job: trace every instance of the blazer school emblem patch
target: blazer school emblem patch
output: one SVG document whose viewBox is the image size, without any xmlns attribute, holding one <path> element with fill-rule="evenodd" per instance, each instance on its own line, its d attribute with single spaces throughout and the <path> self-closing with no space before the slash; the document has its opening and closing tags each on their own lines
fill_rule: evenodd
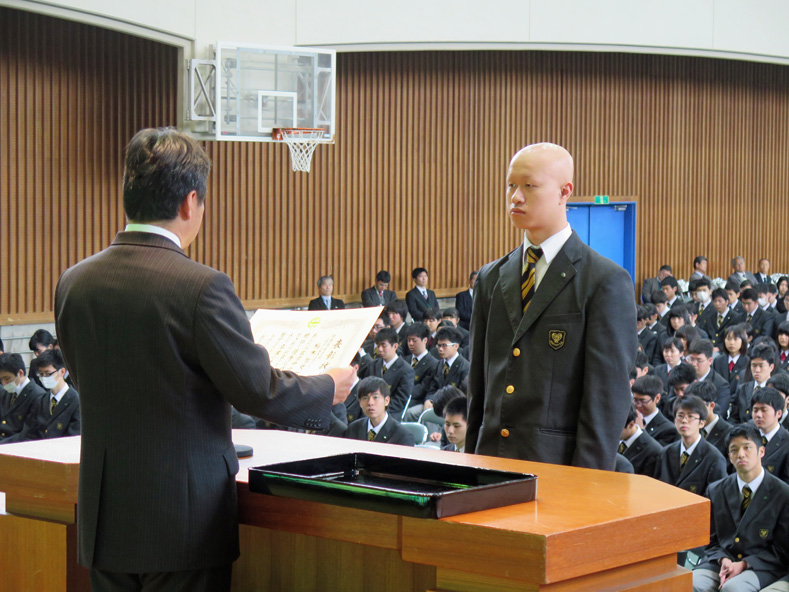
<svg viewBox="0 0 789 592">
<path fill-rule="evenodd" d="M 767 539 L 767 538 L 769 534 L 769 530 L 767 529 L 760 529 L 759 534 L 762 539 Z"/>
<path fill-rule="evenodd" d="M 770 473 L 773 473 L 774 471 L 774 465 L 768 465 L 767 468 Z"/>
<path fill-rule="evenodd" d="M 691 485 L 690 488 L 690 492 L 693 493 L 697 493 L 697 486 L 695 485 Z"/>
<path fill-rule="evenodd" d="M 557 350 L 561 348 L 565 343 L 566 332 L 562 330 L 549 330 L 549 345 L 552 349 Z"/>
</svg>

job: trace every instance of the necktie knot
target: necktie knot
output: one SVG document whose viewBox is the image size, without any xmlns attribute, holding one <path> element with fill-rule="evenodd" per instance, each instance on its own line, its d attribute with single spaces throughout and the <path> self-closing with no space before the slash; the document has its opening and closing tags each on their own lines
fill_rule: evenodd
<svg viewBox="0 0 789 592">
<path fill-rule="evenodd" d="M 729 372 L 732 372 L 734 368 L 735 364 L 734 361 L 730 361 L 728 365 Z"/>
<path fill-rule="evenodd" d="M 684 469 L 686 465 L 690 455 L 686 452 L 688 451 L 683 451 L 681 455 L 680 468 L 680 472 Z"/>
<path fill-rule="evenodd" d="M 376 434 L 374 429 L 370 429 L 368 432 L 368 441 L 373 441 L 375 438 Z"/>
</svg>

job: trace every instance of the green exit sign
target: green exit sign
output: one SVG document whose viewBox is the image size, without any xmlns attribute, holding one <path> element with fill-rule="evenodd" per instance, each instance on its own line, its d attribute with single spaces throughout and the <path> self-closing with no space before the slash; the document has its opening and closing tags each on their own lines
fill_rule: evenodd
<svg viewBox="0 0 789 592">
<path fill-rule="evenodd" d="M 607 195 L 598 195 L 594 196 L 594 203 L 597 204 L 608 204 L 609 202 L 609 196 Z"/>
</svg>

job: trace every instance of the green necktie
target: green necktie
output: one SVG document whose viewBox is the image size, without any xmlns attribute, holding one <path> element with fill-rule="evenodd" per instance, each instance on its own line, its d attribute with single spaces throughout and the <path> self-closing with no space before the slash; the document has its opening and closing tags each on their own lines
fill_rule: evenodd
<svg viewBox="0 0 789 592">
<path fill-rule="evenodd" d="M 527 257 L 526 264 L 522 273 L 522 307 L 525 314 L 533 297 L 535 291 L 536 269 L 536 263 L 542 255 L 542 251 L 540 248 L 530 247 L 527 250 Z"/>
</svg>

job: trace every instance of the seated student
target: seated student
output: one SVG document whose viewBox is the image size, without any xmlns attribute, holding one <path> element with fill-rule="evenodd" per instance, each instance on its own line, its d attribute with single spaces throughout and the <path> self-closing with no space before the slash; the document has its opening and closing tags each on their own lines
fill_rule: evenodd
<svg viewBox="0 0 789 592">
<path fill-rule="evenodd" d="M 636 380 L 632 386 L 633 400 L 636 407 L 642 415 L 646 432 L 664 446 L 678 439 L 679 435 L 670 421 L 665 418 L 658 408 L 662 393 L 662 384 L 659 378 L 647 375 Z"/>
<path fill-rule="evenodd" d="M 676 331 L 675 335 L 683 344 L 683 361 L 687 361 L 687 357 L 690 343 L 698 339 L 706 339 L 699 330 L 694 327 L 687 325 L 681 327 Z"/>
<path fill-rule="evenodd" d="M 787 407 L 789 407 L 789 374 L 783 373 L 775 373 L 767 382 L 767 386 L 775 389 L 781 394 L 785 401 L 784 410 L 780 423 L 780 425 L 785 429 L 789 429 L 789 413 L 787 413 Z"/>
<path fill-rule="evenodd" d="M 789 322 L 784 321 L 778 325 L 776 332 L 776 338 L 779 348 L 779 358 L 777 361 L 777 370 L 784 372 L 789 371 Z"/>
<path fill-rule="evenodd" d="M 400 345 L 398 353 L 402 356 L 406 356 L 408 352 L 407 345 L 407 337 L 404 329 L 409 325 L 405 320 L 408 314 L 408 309 L 406 303 L 401 300 L 397 300 L 387 305 L 384 312 L 388 315 L 389 325 L 396 333 Z"/>
<path fill-rule="evenodd" d="M 671 371 L 681 363 L 683 358 L 684 346 L 678 338 L 673 337 L 667 338 L 663 345 L 662 354 L 666 362 L 655 367 L 654 373 L 662 380 L 664 392 L 669 389 L 668 380 Z"/>
<path fill-rule="evenodd" d="M 751 326 L 753 330 L 754 338 L 762 336 L 772 336 L 774 329 L 774 316 L 770 313 L 765 312 L 759 308 L 758 295 L 757 291 L 751 287 L 742 292 L 741 297 L 742 306 L 745 310 L 745 323 Z"/>
<path fill-rule="evenodd" d="M 403 417 L 404 421 L 416 421 L 425 408 L 432 408 L 432 401 L 425 401 L 425 397 L 432 387 L 432 383 L 439 361 L 427 351 L 427 347 L 430 331 L 424 323 L 413 323 L 407 327 L 406 331 L 408 347 L 411 354 L 405 357 L 405 362 L 414 370 L 414 384 L 411 401 L 406 413 Z"/>
<path fill-rule="evenodd" d="M 673 308 L 676 305 L 682 304 L 683 302 L 677 279 L 672 276 L 666 276 L 660 283 L 661 290 L 666 296 L 667 301 L 666 304 L 669 309 Z"/>
<path fill-rule="evenodd" d="M 391 280 L 391 276 L 389 272 L 385 270 L 381 270 L 376 275 L 375 282 L 373 286 L 362 291 L 361 295 L 362 307 L 386 306 L 392 302 L 397 300 L 396 292 L 388 289 Z"/>
<path fill-rule="evenodd" d="M 740 283 L 732 281 L 727 281 L 725 288 L 727 295 L 727 305 L 731 311 L 736 313 L 744 318 L 744 309 L 741 302 L 739 301 L 741 290 Z"/>
<path fill-rule="evenodd" d="M 755 425 L 762 437 L 762 445 L 766 448 L 762 463 L 765 468 L 769 472 L 785 482 L 789 481 L 789 432 L 779 424 L 785 409 L 785 398 L 775 389 L 768 386 L 754 393 L 752 401 L 752 417 Z"/>
<path fill-rule="evenodd" d="M 459 347 L 464 348 L 469 345 L 469 331 L 459 326 L 459 314 L 457 309 L 451 307 L 443 310 L 441 317 L 441 321 L 448 321 L 455 327 L 456 327 L 462 336 L 462 339 Z"/>
<path fill-rule="evenodd" d="M 774 300 L 775 286 L 772 284 L 762 283 L 758 283 L 755 287 L 758 297 L 758 306 L 763 311 L 771 314 L 775 317 L 777 315 L 777 311 L 773 308 Z M 773 294 L 771 294 L 771 289 L 772 287 Z"/>
<path fill-rule="evenodd" d="M 426 401 L 432 400 L 435 392 L 446 386 L 458 386 L 468 375 L 470 368 L 470 363 L 458 353 L 460 337 L 458 329 L 454 327 L 443 327 L 437 331 L 436 339 L 439 358 L 439 362 L 432 377 L 431 385 L 425 397 Z"/>
<path fill-rule="evenodd" d="M 712 292 L 713 308 L 714 306 L 716 315 L 710 315 L 707 319 L 707 324 L 703 327 L 708 334 L 715 347 L 719 351 L 724 351 L 724 339 L 728 328 L 741 322 L 742 316 L 735 310 L 731 310 L 727 291 L 719 288 Z"/>
<path fill-rule="evenodd" d="M 360 367 L 360 355 L 356 354 L 350 364 L 355 371 L 354 379 L 349 394 L 344 401 L 346 414 L 345 419 L 346 424 L 349 424 L 357 419 L 361 418 L 363 415 L 361 408 L 359 404 L 357 395 L 358 391 L 358 386 L 361 380 L 359 373 Z"/>
<path fill-rule="evenodd" d="M 709 382 L 695 382 L 689 385 L 685 391 L 685 396 L 696 396 L 705 403 L 707 411 L 707 419 L 704 426 L 701 430 L 701 434 L 707 441 L 718 449 L 721 453 L 726 458 L 728 451 L 726 444 L 728 434 L 731 430 L 733 426 L 724 419 L 714 412 L 718 408 L 716 403 L 718 394 L 717 390 L 713 384 Z"/>
<path fill-rule="evenodd" d="M 26 368 L 21 355 L 14 353 L 0 354 L 0 383 L 4 387 L 0 394 L 0 443 L 10 443 L 24 441 L 30 439 L 30 432 L 36 424 L 37 412 L 43 399 L 46 395 L 45 391 L 26 376 Z"/>
<path fill-rule="evenodd" d="M 735 394 L 732 398 L 728 413 L 728 419 L 732 424 L 744 423 L 751 419 L 752 398 L 754 391 L 765 387 L 774 370 L 775 358 L 774 350 L 766 345 L 757 345 L 751 350 L 750 368 L 753 379 L 739 385 Z"/>
<path fill-rule="evenodd" d="M 648 309 L 644 306 L 637 306 L 637 329 L 638 341 L 644 353 L 652 365 L 655 366 L 662 363 L 661 353 L 658 349 L 658 334 L 647 327 L 649 316 Z"/>
<path fill-rule="evenodd" d="M 758 432 L 750 426 L 735 426 L 729 434 L 727 445 L 729 459 L 737 472 L 710 486 L 708 493 L 711 503 L 710 543 L 705 549 L 700 562 L 693 570 L 693 592 L 757 592 L 775 581 L 786 573 L 789 560 L 789 487 L 774 476 L 764 471 L 760 462 L 764 452 Z"/>
<path fill-rule="evenodd" d="M 677 401 L 685 396 L 685 392 L 688 386 L 696 381 L 696 370 L 692 365 L 686 362 L 681 362 L 671 373 L 669 377 L 669 389 L 664 398 L 662 398 L 660 407 L 663 414 L 670 423 L 674 421 L 673 410 Z"/>
<path fill-rule="evenodd" d="M 415 442 L 412 434 L 400 425 L 398 421 L 386 411 L 390 401 L 389 386 L 384 379 L 377 377 L 368 377 L 359 382 L 357 396 L 360 406 L 365 417 L 355 420 L 349 425 L 344 435 L 347 438 L 410 446 L 414 446 Z"/>
<path fill-rule="evenodd" d="M 447 386 L 440 389 L 434 394 L 433 401 L 433 408 L 434 414 L 440 418 L 444 416 L 444 410 L 449 401 L 459 397 L 466 397 L 466 392 L 457 387 Z M 449 444 L 446 434 L 443 429 L 443 424 L 436 424 L 428 422 L 423 423 L 429 428 L 429 441 L 439 442 L 442 448 Z"/>
<path fill-rule="evenodd" d="M 697 317 L 697 324 L 703 328 L 707 323 L 709 318 L 715 315 L 715 309 L 712 303 L 712 283 L 707 277 L 696 280 L 695 291 L 695 297 L 697 304 L 695 310 Z"/>
<path fill-rule="evenodd" d="M 38 358 L 38 375 L 44 387 L 48 392 L 39 401 L 35 423 L 30 432 L 30 439 L 47 439 L 80 434 L 80 403 L 77 391 L 66 383 L 65 377 L 66 369 L 60 350 L 53 349 L 41 353 Z"/>
<path fill-rule="evenodd" d="M 637 351 L 635 360 L 634 365 L 636 372 L 635 378 L 648 375 L 653 370 L 648 361 L 646 354 L 642 351 Z"/>
<path fill-rule="evenodd" d="M 620 436 L 620 441 L 618 453 L 624 456 L 633 466 L 634 473 L 654 477 L 656 465 L 662 446 L 637 425 L 638 412 L 633 404 L 631 404 L 625 426 Z"/>
<path fill-rule="evenodd" d="M 676 336 L 676 332 L 680 327 L 689 325 L 690 323 L 688 312 L 686 306 L 678 301 L 674 307 L 670 309 L 664 318 L 668 319 L 666 327 L 668 336 L 671 337 Z"/>
<path fill-rule="evenodd" d="M 477 271 L 472 271 L 468 280 L 468 289 L 457 293 L 455 299 L 455 307 L 458 311 L 459 315 L 459 326 L 469 331 L 473 302 L 473 296 L 477 275 Z"/>
<path fill-rule="evenodd" d="M 701 429 L 705 426 L 707 415 L 707 407 L 700 398 L 692 395 L 680 398 L 674 407 L 675 424 L 680 440 L 664 447 L 659 456 L 655 474 L 657 479 L 699 495 L 705 495 L 710 484 L 726 476 L 726 461 L 718 449 L 701 437 Z"/>
<path fill-rule="evenodd" d="M 29 348 L 33 353 L 34 357 L 28 367 L 28 377 L 41 388 L 44 388 L 38 377 L 38 363 L 37 358 L 45 351 L 56 348 L 56 341 L 53 335 L 45 329 L 39 329 L 34 332 L 29 341 Z"/>
<path fill-rule="evenodd" d="M 728 328 L 724 341 L 724 353 L 713 360 L 713 369 L 729 382 L 730 394 L 734 395 L 745 374 L 749 364 L 749 359 L 747 355 L 748 347 L 748 340 L 745 325 L 739 324 Z"/>
<path fill-rule="evenodd" d="M 424 311 L 423 316 L 423 322 L 428 328 L 430 332 L 430 336 L 428 340 L 428 349 L 434 357 L 438 357 L 438 353 L 436 349 L 436 337 L 439 326 L 441 322 L 441 311 L 437 308 L 432 308 Z"/>
<path fill-rule="evenodd" d="M 391 406 L 388 402 L 389 412 L 400 417 L 408 404 L 412 393 L 414 382 L 414 370 L 398 355 L 397 351 L 399 346 L 398 337 L 394 329 L 386 327 L 378 332 L 375 339 L 378 352 L 378 357 L 374 363 L 372 376 L 383 378 L 390 388 L 391 398 Z"/>
<path fill-rule="evenodd" d="M 332 297 L 334 282 L 331 275 L 321 276 L 317 283 L 320 296 L 310 301 L 307 309 L 313 311 L 322 310 L 331 310 L 344 309 L 345 305 L 343 301 Z"/>
<path fill-rule="evenodd" d="M 658 334 L 658 350 L 662 352 L 662 344 L 666 334 L 666 327 L 660 321 L 660 314 L 655 304 L 651 303 L 646 303 L 644 305 L 649 315 L 647 325 L 648 328 Z M 663 295 L 661 299 L 665 300 L 665 295 Z M 662 291 L 656 294 L 662 294 Z"/>
<path fill-rule="evenodd" d="M 358 377 L 361 379 L 372 374 L 372 368 L 374 361 L 378 356 L 377 349 L 375 343 L 375 337 L 380 330 L 389 326 L 389 318 L 384 310 L 376 320 L 358 353 L 359 357 L 359 366 Z"/>
<path fill-rule="evenodd" d="M 444 431 L 449 442 L 447 446 L 442 446 L 442 450 L 446 450 L 458 452 L 465 452 L 465 442 L 467 426 L 467 418 L 468 404 L 466 396 L 459 396 L 449 401 L 444 408 L 443 412 L 444 422 Z"/>
<path fill-rule="evenodd" d="M 415 286 L 406 293 L 406 303 L 409 311 L 414 322 L 419 322 L 423 321 L 423 313 L 430 308 L 439 309 L 439 304 L 435 294 L 432 290 L 427 289 L 428 275 L 427 269 L 420 267 L 412 269 L 412 276 Z"/>
<path fill-rule="evenodd" d="M 687 357 L 688 362 L 695 368 L 697 376 L 697 380 L 711 382 L 718 389 L 718 397 L 717 404 L 720 409 L 728 409 L 731 396 L 729 382 L 712 368 L 713 356 L 713 345 L 711 341 L 706 339 L 699 339 L 691 342 Z"/>
<path fill-rule="evenodd" d="M 667 299 L 664 293 L 662 291 L 654 293 L 653 297 L 653 304 L 656 308 L 658 315 L 657 321 L 665 329 L 667 325 L 668 321 L 667 315 L 670 309 L 667 305 Z"/>
</svg>

